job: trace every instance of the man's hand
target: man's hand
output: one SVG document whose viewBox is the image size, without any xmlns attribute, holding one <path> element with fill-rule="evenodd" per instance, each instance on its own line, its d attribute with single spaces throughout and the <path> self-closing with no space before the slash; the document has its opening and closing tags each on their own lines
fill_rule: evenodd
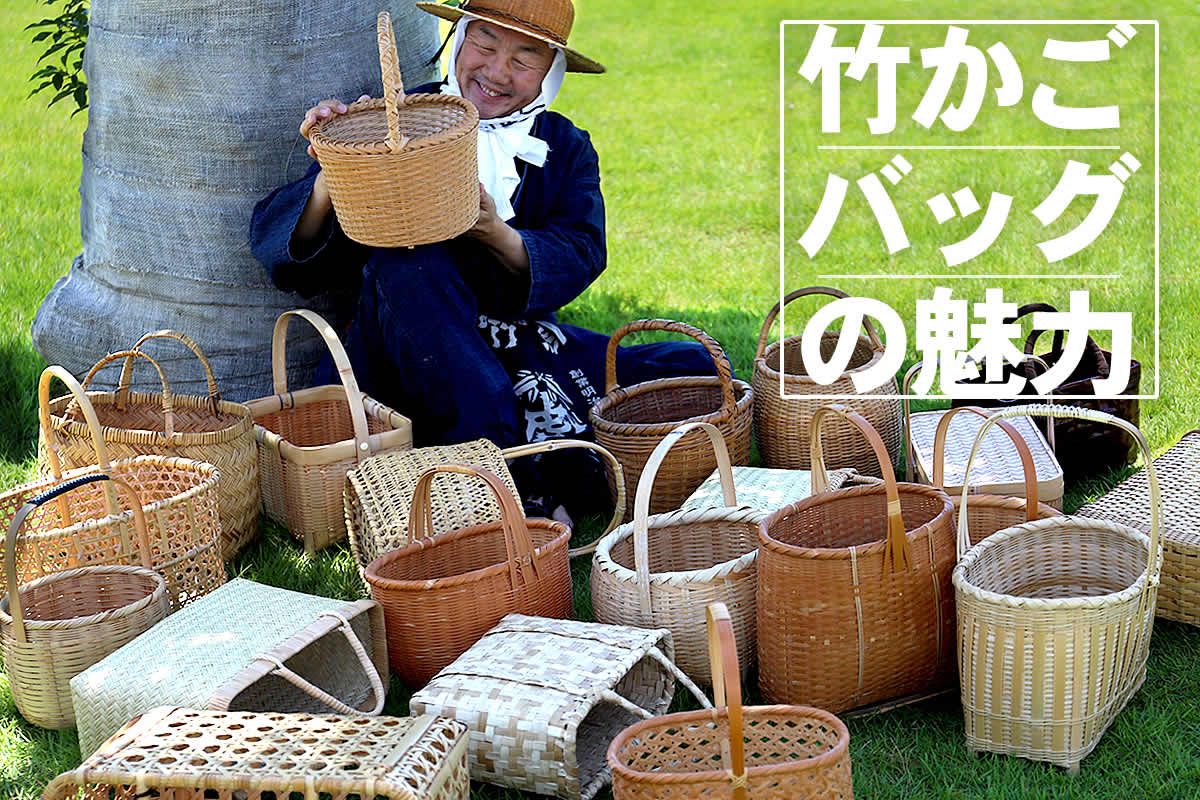
<svg viewBox="0 0 1200 800">
<path fill-rule="evenodd" d="M 299 129 L 300 134 L 306 138 L 312 127 L 320 120 L 346 113 L 348 108 L 346 104 L 336 99 L 327 99 L 321 101 L 315 106 L 307 110 Z M 311 144 L 307 148 L 308 155 L 315 159 L 316 155 Z M 364 94 L 355 102 L 362 102 L 370 99 L 369 95 Z"/>
<path fill-rule="evenodd" d="M 496 255 L 505 268 L 514 273 L 527 273 L 530 267 L 528 254 L 522 238 L 518 232 L 498 216 L 495 202 L 481 184 L 479 216 L 475 225 L 463 234 L 482 242 Z"/>
</svg>

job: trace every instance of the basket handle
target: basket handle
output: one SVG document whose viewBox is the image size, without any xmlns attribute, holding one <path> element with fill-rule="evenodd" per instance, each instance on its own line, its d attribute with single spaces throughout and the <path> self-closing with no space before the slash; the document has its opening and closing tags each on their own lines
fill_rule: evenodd
<svg viewBox="0 0 1200 800">
<path fill-rule="evenodd" d="M 11 522 L 7 531 L 5 545 L 5 577 L 15 635 L 18 641 L 23 643 L 27 641 L 27 634 L 24 622 L 17 573 L 17 555 L 18 533 L 28 515 L 43 504 L 88 484 L 99 481 L 109 481 L 125 493 L 133 511 L 138 548 L 142 566 L 152 569 L 152 558 L 145 517 L 140 498 L 135 490 L 127 483 L 103 473 L 93 473 L 67 480 L 48 490 L 28 499 L 18 510 Z"/>
<path fill-rule="evenodd" d="M 648 528 L 649 506 L 658 470 L 670 451 L 684 436 L 696 429 L 702 430 L 709 438 L 716 457 L 725 506 L 737 506 L 735 485 L 727 447 L 720 430 L 708 422 L 689 422 L 676 427 L 661 440 L 652 452 L 643 470 L 635 493 L 633 524 L 634 558 L 637 584 L 639 588 L 641 611 L 644 619 L 650 619 L 651 609 L 648 540 Z"/>
<path fill-rule="evenodd" d="M 286 366 L 286 346 L 288 326 L 292 317 L 304 319 L 315 328 L 324 341 L 333 358 L 340 380 L 345 391 L 354 433 L 356 461 L 360 462 L 365 458 L 375 453 L 376 447 L 371 443 L 363 399 L 346 352 L 332 327 L 319 315 L 307 309 L 294 309 L 282 313 L 276 320 L 272 342 L 272 371 L 274 392 L 281 397 L 289 393 Z"/>
<path fill-rule="evenodd" d="M 1016 428 L 1006 421 L 998 421 L 998 425 L 1015 446 L 1022 465 L 1025 489 L 1026 521 L 1035 521 L 1038 517 L 1039 500 L 1036 468 L 1028 445 Z M 987 420 L 989 415 L 977 407 L 960 407 L 946 412 L 939 420 L 934 439 L 933 468 L 932 485 L 936 488 L 944 490 L 945 444 L 951 419 L 960 412 L 971 412 Z"/>
<path fill-rule="evenodd" d="M 123 379 L 129 368 L 129 363 L 135 357 L 144 359 L 153 365 L 159 376 L 162 393 L 162 405 L 164 416 L 164 434 L 168 439 L 174 435 L 174 407 L 173 396 L 165 374 L 158 363 L 150 355 L 135 349 L 114 352 L 107 355 L 95 364 L 87 374 L 81 384 L 85 392 L 97 373 L 108 364 L 124 357 L 127 361 L 121 372 Z M 118 410 L 124 410 L 124 403 L 119 391 L 117 406 Z M 128 385 L 121 387 L 125 392 L 127 400 Z"/>
<path fill-rule="evenodd" d="M 569 439 L 554 439 L 507 448 L 502 451 L 502 456 L 506 460 L 560 450 L 578 448 L 591 450 L 598 453 L 603 457 L 616 488 L 616 497 L 614 503 L 614 514 L 607 527 L 599 537 L 591 543 L 568 551 L 569 557 L 593 553 L 600 539 L 619 525 L 623 518 L 626 494 L 626 487 L 623 468 L 620 463 L 610 451 L 602 446 L 588 441 Z"/>
<path fill-rule="evenodd" d="M 181 332 L 169 329 L 164 329 L 143 335 L 135 343 L 131 349 L 140 351 L 142 345 L 150 340 L 158 338 L 173 339 L 182 343 L 198 358 L 205 372 L 210 405 L 213 414 L 218 414 L 221 398 L 210 362 L 205 354 L 195 341 Z M 128 356 L 121 373 L 117 398 L 117 407 L 123 410 L 127 397 L 133 358 Z"/>
<path fill-rule="evenodd" d="M 657 647 L 650 647 L 646 654 L 658 662 L 668 673 L 682 684 L 697 700 L 703 709 L 710 709 L 714 707 L 701 689 L 684 673 Z M 611 690 L 603 690 L 600 695 L 601 699 L 619 706 L 632 714 L 645 719 L 653 718 L 654 714 Z"/>
<path fill-rule="evenodd" d="M 447 463 L 430 467 L 421 473 L 415 485 L 409 519 L 408 531 L 410 542 L 429 542 L 434 534 L 432 516 L 429 512 L 431 488 L 434 477 L 441 473 L 455 473 L 479 478 L 487 484 L 500 508 L 501 524 L 504 536 L 511 586 L 514 591 L 518 588 L 518 569 L 525 583 L 531 583 L 531 578 L 526 573 L 526 563 L 532 569 L 535 579 L 541 578 L 541 572 L 523 514 L 512 494 L 496 475 L 487 469 L 460 463 Z"/>
<path fill-rule="evenodd" d="M 380 11 L 377 18 L 377 38 L 388 132 L 386 141 L 391 153 L 400 153 L 410 141 L 410 137 L 402 135 L 399 128 L 399 107 L 405 104 L 406 100 L 390 16 L 387 11 Z"/>
<path fill-rule="evenodd" d="M 106 473 L 111 467 L 109 457 L 100 424 L 94 408 L 86 392 L 73 375 L 62 366 L 52 365 L 44 369 L 40 376 L 38 389 L 39 409 L 39 422 L 46 444 L 46 453 L 54 478 L 59 481 L 63 476 L 62 463 L 57 451 L 60 445 L 53 428 L 49 408 L 49 392 L 51 381 L 56 377 L 66 385 L 82 412 L 90 433 L 98 468 Z M 105 500 L 110 515 L 118 515 L 119 509 L 114 488 L 106 483 L 105 488 Z M 66 500 L 60 498 L 58 505 L 60 517 L 66 525 L 74 524 Z"/>
<path fill-rule="evenodd" d="M 722 394 L 722 414 L 727 417 L 732 415 L 736 406 L 733 388 L 732 370 L 726 355 L 718 342 L 699 328 L 686 323 L 663 319 L 645 319 L 634 321 L 623 326 L 613 333 L 608 343 L 606 354 L 605 373 L 606 393 L 611 393 L 617 389 L 616 361 L 618 342 L 628 334 L 640 331 L 663 331 L 686 335 L 700 342 L 714 362 Z"/>
<path fill-rule="evenodd" d="M 840 404 L 830 404 L 819 407 L 813 415 L 810 425 L 810 450 L 812 495 L 826 492 L 828 481 L 820 435 L 823 421 L 830 416 L 841 417 L 858 428 L 871 446 L 880 464 L 887 502 L 888 529 L 884 560 L 885 570 L 908 570 L 912 563 L 908 539 L 902 513 L 897 483 L 889 454 L 881 438 L 868 421 L 850 407 Z"/>
<path fill-rule="evenodd" d="M 736 643 L 730 614 L 724 602 L 713 602 L 706 606 L 706 620 L 711 671 L 715 704 L 712 714 L 715 723 L 720 708 L 725 706 L 729 723 L 729 738 L 723 745 L 723 756 L 729 768 L 734 800 L 746 800 L 747 796 L 743 731 L 743 709 Z"/>
<path fill-rule="evenodd" d="M 768 341 L 769 332 L 772 324 L 783 308 L 794 300 L 804 296 L 819 294 L 843 299 L 850 296 L 846 293 L 836 288 L 821 286 L 812 286 L 793 291 L 773 306 L 763 323 L 758 340 L 754 360 L 758 360 L 764 356 Z M 863 314 L 862 319 L 864 329 L 871 341 L 873 349 L 878 351 L 883 350 L 884 346 L 875 329 L 873 324 L 867 316 Z M 783 368 L 781 363 L 779 368 L 781 372 Z"/>
<path fill-rule="evenodd" d="M 1108 360 L 1103 351 L 1089 334 L 1086 341 L 1086 349 L 1092 356 L 1093 360 L 1096 365 L 1097 375 L 1103 378 L 1108 376 L 1110 367 Z M 1026 315 L 1036 312 L 1044 312 L 1057 313 L 1058 309 L 1053 305 L 1038 302 L 1019 306 L 1017 316 L 1004 319 L 1005 323 L 1011 323 Z M 1047 329 L 1040 329 L 1034 328 L 1027 337 L 1024 348 L 1026 354 L 1034 354 L 1036 343 L 1040 336 Z M 1051 353 L 1061 353 L 1063 344 L 1064 334 L 1063 329 L 1054 329 L 1053 334 Z M 1031 380 L 1035 377 L 1032 365 L 1027 365 L 1025 370 L 1027 378 Z M 1046 368 L 1045 362 L 1041 361 L 1042 365 Z"/>
</svg>

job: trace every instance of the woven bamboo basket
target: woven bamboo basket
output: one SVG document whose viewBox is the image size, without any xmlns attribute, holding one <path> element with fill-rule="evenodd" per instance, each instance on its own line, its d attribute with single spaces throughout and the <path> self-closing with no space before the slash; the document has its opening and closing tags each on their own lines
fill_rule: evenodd
<svg viewBox="0 0 1200 800">
<path fill-rule="evenodd" d="M 768 344 L 769 331 L 776 317 L 787 304 L 801 297 L 820 294 L 846 299 L 847 294 L 834 288 L 815 286 L 792 291 L 771 309 L 763 323 L 757 345 L 752 382 L 754 393 L 753 415 L 758 451 L 764 466 L 769 468 L 810 469 L 808 434 L 814 412 L 833 398 L 861 414 L 879 434 L 893 464 L 899 456 L 901 436 L 901 407 L 895 378 L 872 391 L 873 395 L 891 395 L 895 397 L 857 398 L 852 376 L 873 367 L 884 357 L 884 346 L 869 319 L 863 316 L 865 335 L 860 334 L 845 372 L 831 384 L 819 384 L 809 376 L 801 351 L 802 336 L 793 336 Z M 854 469 L 865 475 L 881 476 L 878 459 L 854 427 L 840 420 L 833 420 L 824 436 L 831 458 L 829 466 Z M 829 360 L 842 336 L 837 332 L 827 331 L 821 334 L 820 349 L 822 359 Z"/>
<path fill-rule="evenodd" d="M 128 496 L 133 512 L 142 566 L 116 565 L 84 567 L 48 575 L 17 587 L 17 547 L 26 540 L 18 535 L 25 520 L 37 507 L 89 483 L 112 480 L 102 473 L 77 477 L 26 501 L 10 522 L 5 543 L 5 575 L 7 594 L 0 602 L 0 631 L 5 667 L 16 706 L 25 719 L 44 728 L 66 728 L 76 724 L 69 686 L 70 679 L 166 617 L 171 612 L 163 577 L 148 567 L 151 562 L 150 544 L 140 498 L 125 481 L 113 482 Z"/>
<path fill-rule="evenodd" d="M 605 448 L 587 441 L 561 439 L 516 446 L 502 450 L 485 438 L 463 443 L 393 451 L 366 459 L 348 472 L 343 496 L 345 519 L 352 551 L 361 573 L 376 558 L 409 543 L 409 515 L 417 479 L 430 467 L 445 463 L 460 463 L 484 468 L 498 476 L 520 507 L 521 498 L 505 462 L 518 458 L 571 449 L 585 449 L 595 452 L 608 464 L 610 484 L 615 488 L 614 515 L 605 530 L 605 535 L 620 523 L 625 507 L 625 484 L 620 462 Z M 489 486 L 473 477 L 452 473 L 436 474 L 430 489 L 429 506 L 430 525 L 435 534 L 500 520 L 500 506 Z M 596 542 L 570 549 L 570 557 L 594 552 Z"/>
<path fill-rule="evenodd" d="M 78 797 L 127 799 L 149 796 L 179 800 L 259 800 L 263 797 L 288 798 L 302 794 L 308 799 L 467 800 L 469 793 L 465 727 L 457 722 L 428 716 L 412 718 L 313 715 L 296 713 L 260 713 L 198 710 L 166 706 L 152 709 L 128 722 L 79 767 L 54 779 L 42 794 L 43 800 L 73 800 Z"/>
<path fill-rule="evenodd" d="M 742 675 L 753 666 L 755 655 L 755 602 L 758 525 L 766 512 L 738 505 L 728 453 L 718 430 L 709 423 L 688 423 L 673 430 L 655 449 L 645 467 L 635 501 L 633 522 L 621 526 L 601 540 L 594 555 L 591 577 L 592 605 L 598 622 L 670 629 L 676 647 L 676 664 L 698 683 L 711 684 L 705 635 L 704 608 L 711 602 L 723 602 L 732 608 Z M 649 516 L 648 508 L 660 467 L 671 449 L 697 427 L 707 434 L 717 459 L 724 497 L 725 507 L 674 511 Z"/>
<path fill-rule="evenodd" d="M 757 599 L 759 686 L 768 701 L 809 703 L 834 713 L 895 698 L 940 691 L 953 681 L 954 599 L 950 578 L 955 558 L 952 503 L 944 492 L 929 486 L 896 482 L 884 443 L 860 414 L 844 406 L 832 405 L 817 410 L 810 429 L 814 496 L 774 512 L 760 523 Z M 825 470 L 821 436 L 823 420 L 835 414 L 852 422 L 871 443 L 884 471 L 884 484 L 824 492 Z"/>
<path fill-rule="evenodd" d="M 677 713 L 636 723 L 614 738 L 606 757 L 612 771 L 614 800 L 695 800 L 699 798 L 755 800 L 849 800 L 853 797 L 848 728 L 831 713 L 807 706 L 785 705 L 743 707 L 733 622 L 722 603 L 707 606 L 708 643 L 714 680 L 715 710 Z"/>
<path fill-rule="evenodd" d="M 627 490 L 624 518 L 632 518 L 634 497 L 642 470 L 657 444 L 678 425 L 688 422 L 705 422 L 715 425 L 724 437 L 733 464 L 746 464 L 750 454 L 753 393 L 749 385 L 732 377 L 731 367 L 720 345 L 703 331 L 685 323 L 651 318 L 626 324 L 611 335 L 606 354 L 606 393 L 589 411 L 596 441 L 610 450 L 623 467 Z M 651 380 L 622 389 L 617 383 L 616 362 L 618 342 L 627 335 L 639 331 L 664 331 L 684 334 L 700 341 L 714 361 L 717 377 L 681 377 Z M 649 505 L 651 514 L 677 508 L 717 466 L 713 452 L 702 432 L 694 431 L 659 469 L 656 492 Z"/>
<path fill-rule="evenodd" d="M 1079 762 L 1095 748 L 1104 732 L 1144 681 L 1161 563 L 1159 487 L 1146 443 L 1137 427 L 1116 417 L 1089 409 L 1056 405 L 1010 407 L 993 415 L 977 436 L 973 450 L 978 450 L 989 426 L 1004 418 L 1028 414 L 1113 424 L 1137 439 L 1147 463 L 1152 519 L 1150 536 L 1119 523 L 1075 517 L 1045 519 L 1005 528 L 970 549 L 965 515 L 960 515 L 958 530 L 959 562 L 953 572 L 958 614 L 958 654 L 967 746 L 970 750 L 1004 753 L 1057 764 L 1077 773 Z M 969 507 L 965 491 L 961 503 Z"/>
<path fill-rule="evenodd" d="M 445 464 L 428 469 L 416 483 L 410 519 L 410 544 L 371 561 L 364 574 L 372 596 L 384 609 L 392 670 L 408 684 L 419 687 L 470 647 L 508 613 L 517 612 L 557 618 L 569 617 L 573 607 L 571 576 L 567 551 L 570 529 L 562 523 L 541 519 L 527 519 L 499 478 L 485 469 L 461 464 Z M 434 476 L 445 471 L 469 475 L 485 482 L 501 508 L 501 521 L 431 535 L 430 489 Z"/>
<path fill-rule="evenodd" d="M 678 679 L 706 709 L 711 707 L 703 693 L 672 663 L 672 639 L 669 631 L 510 614 L 410 699 L 412 712 L 451 717 L 466 724 L 470 730 L 469 761 L 472 779 L 567 800 L 591 800 L 611 779 L 604 754 L 613 738 L 630 723 L 664 713 L 670 706 Z"/>
<path fill-rule="evenodd" d="M 452 239 L 476 224 L 480 202 L 476 143 L 479 118 L 475 106 L 463 98 L 444 94 L 405 95 L 388 12 L 379 12 L 377 30 L 384 97 L 350 104 L 346 113 L 324 119 L 304 130 L 322 167 L 339 224 L 351 239 L 376 247 L 412 246 Z"/>
<path fill-rule="evenodd" d="M 1193 430 L 1181 437 L 1180 441 L 1152 462 L 1163 487 L 1161 501 L 1163 562 L 1157 600 L 1157 615 L 1161 618 L 1200 626 L 1200 430 Z M 1151 509 L 1148 478 L 1145 471 L 1140 471 L 1126 479 L 1104 496 L 1078 510 L 1079 516 L 1115 522 L 1149 533 L 1151 529 Z"/>
<path fill-rule="evenodd" d="M 251 413 L 245 405 L 221 400 L 209 361 L 197 345 L 183 333 L 165 330 L 143 335 L 131 350 L 110 354 L 96 364 L 82 381 L 84 391 L 98 372 L 112 362 L 125 359 L 116 391 L 86 392 L 99 420 L 101 433 L 111 458 L 122 459 L 140 455 L 157 455 L 192 459 L 214 465 L 220 472 L 217 494 L 221 525 L 220 555 L 228 560 L 258 534 L 259 472 Z M 59 441 L 58 456 L 65 469 L 94 466 L 92 438 L 78 400 L 69 394 L 49 402 L 49 421 Z M 205 368 L 208 396 L 179 395 L 172 392 L 160 364 L 139 348 L 152 339 L 170 338 L 187 345 Z M 161 384 L 161 394 L 129 391 L 134 359 L 146 360 L 155 368 Z M 39 444 L 39 472 L 49 474 L 49 457 L 44 432 Z"/>
<path fill-rule="evenodd" d="M 15 487 L 0 495 L 0 515 L 11 517 L 25 501 L 66 481 L 97 470 L 137 488 L 147 521 L 153 569 L 163 574 L 172 608 L 179 608 L 220 586 L 227 579 L 219 548 L 221 531 L 217 495 L 220 473 L 213 465 L 186 458 L 147 455 L 110 461 L 100 422 L 87 394 L 71 374 L 58 365 L 45 368 L 38 385 L 41 436 L 52 477 Z M 18 581 L 24 583 L 43 575 L 84 566 L 137 564 L 140 559 L 132 509 L 123 507 L 110 482 L 88 485 L 34 510 L 26 521 L 24 537 L 31 545 L 17 556 Z M 56 376 L 66 385 L 74 397 L 94 448 L 88 467 L 64 472 L 58 455 L 63 449 L 50 422 L 50 384 Z"/>
<path fill-rule="evenodd" d="M 331 326 L 315 312 L 299 309 L 282 313 L 276 321 L 272 344 L 273 395 L 248 402 L 253 417 L 264 509 L 268 516 L 289 528 L 311 554 L 346 537 L 346 524 L 342 502 L 346 472 L 371 455 L 395 449 L 412 448 L 412 421 L 360 392 L 347 355 Z M 342 386 L 328 385 L 290 392 L 287 384 L 286 343 L 290 318 L 302 318 L 316 328 L 331 352 Z"/>
</svg>

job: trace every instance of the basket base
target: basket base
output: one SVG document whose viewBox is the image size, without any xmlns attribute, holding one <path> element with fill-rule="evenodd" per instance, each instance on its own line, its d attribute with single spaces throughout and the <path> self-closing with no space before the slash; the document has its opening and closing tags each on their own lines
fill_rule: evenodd
<svg viewBox="0 0 1200 800">
<path fill-rule="evenodd" d="M 899 698 L 895 698 L 861 707 L 848 711 L 839 713 L 838 718 L 849 719 L 882 713 L 947 695 L 951 693 L 958 693 L 958 684 L 933 691 L 912 694 Z"/>
</svg>

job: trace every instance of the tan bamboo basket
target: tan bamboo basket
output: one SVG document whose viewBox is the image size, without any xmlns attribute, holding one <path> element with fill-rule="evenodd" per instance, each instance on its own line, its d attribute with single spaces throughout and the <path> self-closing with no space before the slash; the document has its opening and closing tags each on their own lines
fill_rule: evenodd
<svg viewBox="0 0 1200 800">
<path fill-rule="evenodd" d="M 774 512 L 760 523 L 757 597 L 759 687 L 768 701 L 809 703 L 836 713 L 877 702 L 940 691 L 954 680 L 954 597 L 950 579 L 955 557 L 952 502 L 943 491 L 928 486 L 896 482 L 884 443 L 860 414 L 844 406 L 834 405 L 817 409 L 810 430 L 814 496 Z M 823 492 L 826 480 L 821 433 L 824 419 L 836 415 L 852 422 L 871 443 L 884 471 L 884 484 Z"/>
<path fill-rule="evenodd" d="M 1196 489 L 1200 474 L 1200 429 L 1187 432 L 1173 447 L 1152 461 L 1163 488 L 1161 500 L 1163 561 L 1157 600 L 1157 615 L 1161 618 L 1200 626 L 1200 493 Z M 1140 471 L 1125 479 L 1109 493 L 1077 510 L 1079 516 L 1116 522 L 1149 533 L 1151 529 L 1151 510 L 1148 479 L 1145 471 Z"/>
<path fill-rule="evenodd" d="M 410 698 L 412 712 L 451 717 L 468 725 L 470 736 L 468 759 L 473 780 L 570 800 L 590 800 L 612 779 L 604 758 L 611 739 L 632 722 L 664 713 L 671 704 L 677 679 L 706 709 L 711 707 L 703 693 L 674 665 L 670 631 L 510 614 Z"/>
<path fill-rule="evenodd" d="M 42 800 L 73 800 L 78 797 L 126 799 L 151 795 L 176 800 L 243 800 L 267 796 L 286 798 L 303 794 L 306 798 L 408 800 L 468 800 L 469 777 L 466 765 L 467 735 L 462 724 L 428 715 L 412 718 L 313 715 L 298 713 L 262 713 L 198 710 L 168 706 L 156 708 L 133 718 L 74 770 L 59 775 L 45 789 Z"/>
<path fill-rule="evenodd" d="M 607 463 L 610 485 L 615 489 L 614 514 L 603 534 L 607 533 L 619 525 L 625 509 L 625 485 L 621 465 L 608 450 L 591 442 L 567 439 L 551 440 L 501 449 L 489 440 L 480 439 L 469 442 L 393 451 L 366 459 L 348 472 L 343 499 L 346 525 L 353 554 L 361 572 L 376 558 L 409 543 L 409 515 L 417 479 L 430 467 L 445 463 L 460 463 L 485 468 L 500 478 L 519 506 L 521 499 L 506 463 L 517 458 L 579 448 L 596 452 Z M 489 487 L 473 477 L 450 473 L 435 475 L 429 497 L 430 523 L 435 534 L 500 520 L 500 506 Z M 596 542 L 570 549 L 570 557 L 594 552 Z"/>
<path fill-rule="evenodd" d="M 1145 441 L 1135 425 L 1091 409 L 1056 405 L 1032 405 L 1005 409 L 993 414 L 977 436 L 973 450 L 978 450 L 990 426 L 1001 419 L 1026 414 L 1113 424 L 1137 439 L 1146 460 L 1152 518 L 1150 536 L 1119 523 L 1076 517 L 1047 518 L 1003 529 L 968 550 L 967 515 L 960 515 L 958 529 L 959 562 L 953 573 L 958 615 L 958 654 L 967 748 L 971 750 L 1004 753 L 1057 764 L 1077 773 L 1079 762 L 1095 748 L 1104 732 L 1144 681 L 1161 564 L 1159 486 Z M 967 508 L 970 500 L 964 490 L 961 504 Z"/>
<path fill-rule="evenodd" d="M 372 596 L 384 609 L 392 670 L 410 686 L 421 686 L 471 646 L 508 613 L 517 612 L 556 618 L 569 618 L 573 607 L 571 576 L 567 551 L 570 529 L 562 523 L 541 519 L 527 519 L 499 478 L 485 469 L 461 464 L 445 464 L 428 469 L 416 483 L 410 521 L 410 544 L 371 561 L 364 574 Z M 434 476 L 445 471 L 469 475 L 485 482 L 501 507 L 501 521 L 432 535 L 429 494 Z"/>
<path fill-rule="evenodd" d="M 0 495 L 0 515 L 10 517 L 31 497 L 54 488 L 60 483 L 97 470 L 137 488 L 147 521 L 153 569 L 163 574 L 172 608 L 176 609 L 221 586 L 227 578 L 219 549 L 221 531 L 217 495 L 220 473 L 213 465 L 186 458 L 146 455 L 111 462 L 96 411 L 78 381 L 61 366 L 49 366 L 42 373 L 38 387 L 39 415 L 44 453 L 53 476 L 13 488 Z M 87 485 L 33 511 L 26 521 L 25 538 L 31 545 L 16 557 L 18 581 L 24 583 L 41 576 L 79 567 L 138 563 L 140 558 L 132 508 L 123 508 L 111 483 Z M 78 406 L 94 450 L 87 467 L 64 472 L 58 455 L 63 449 L 50 422 L 50 384 L 56 376 L 68 387 Z"/>
<path fill-rule="evenodd" d="M 754 800 L 849 800 L 853 797 L 848 728 L 836 716 L 818 708 L 793 705 L 743 707 L 734 627 L 728 610 L 720 602 L 707 606 L 708 639 L 716 709 L 676 713 L 636 723 L 614 738 L 606 757 L 612 771 L 614 800 L 696 800 L 700 798 Z"/>
<path fill-rule="evenodd" d="M 660 442 L 647 462 L 634 505 L 634 518 L 600 540 L 593 559 L 591 575 L 592 607 L 598 622 L 670 629 L 675 645 L 675 663 L 696 682 L 707 685 L 712 682 L 705 635 L 704 609 L 710 602 L 725 602 L 733 612 L 743 675 L 755 661 L 755 603 L 758 524 L 766 513 L 738 504 L 728 452 L 718 430 L 709 423 L 689 423 L 678 427 Z M 659 469 L 671 449 L 697 427 L 705 432 L 715 452 L 724 495 L 724 507 L 673 511 L 650 516 L 648 509 Z"/>
<path fill-rule="evenodd" d="M 810 469 L 808 434 L 814 412 L 833 398 L 861 414 L 881 436 L 893 465 L 899 457 L 901 437 L 901 408 L 897 384 L 894 378 L 871 393 L 889 397 L 857 398 L 852 376 L 873 367 L 884 357 L 884 346 L 868 317 L 862 317 L 865 335 L 860 334 L 845 373 L 831 384 L 819 384 L 809 376 L 801 351 L 802 336 L 795 335 L 767 344 L 772 323 L 785 306 L 800 297 L 819 295 L 846 298 L 846 293 L 834 288 L 815 286 L 792 291 L 771 309 L 763 323 L 757 345 L 752 382 L 754 397 L 753 413 L 758 451 L 764 467 L 772 468 Z M 825 436 L 831 467 L 854 469 L 865 475 L 882 476 L 877 457 L 852 425 L 833 419 Z M 827 331 L 821 334 L 820 350 L 823 360 L 831 357 L 841 337 L 839 332 Z"/>
<path fill-rule="evenodd" d="M 346 537 L 346 525 L 342 501 L 346 473 L 369 456 L 390 450 L 412 448 L 411 420 L 360 392 L 349 359 L 331 326 L 315 312 L 299 309 L 281 313 L 275 324 L 272 346 L 273 395 L 251 401 L 247 404 L 253 416 L 264 511 L 302 541 L 309 555 Z M 332 355 L 341 383 L 310 388 L 292 392 L 288 390 L 286 355 L 287 328 L 292 317 L 304 319 L 318 331 Z"/>
<path fill-rule="evenodd" d="M 642 470 L 657 444 L 679 425 L 688 422 L 705 422 L 715 425 L 723 436 L 733 464 L 746 464 L 750 455 L 753 393 L 749 385 L 733 378 L 730 365 L 718 342 L 695 326 L 669 320 L 647 319 L 625 324 L 611 335 L 606 354 L 606 395 L 595 403 L 589 412 L 597 443 L 611 450 L 623 467 L 627 490 L 624 518 L 632 518 L 633 500 Z M 698 340 L 714 360 L 717 376 L 656 379 L 622 389 L 617 382 L 616 365 L 617 347 L 622 338 L 637 331 L 663 331 L 683 334 Z M 713 452 L 702 432 L 694 431 L 663 464 L 656 479 L 657 491 L 650 501 L 651 514 L 677 508 L 717 466 Z"/>
<path fill-rule="evenodd" d="M 5 667 L 15 703 L 23 718 L 44 728 L 61 729 L 76 724 L 69 684 L 70 679 L 166 617 L 171 612 L 163 577 L 148 567 L 151 562 L 150 544 L 140 498 L 125 481 L 113 481 L 131 500 L 142 566 L 116 565 L 84 567 L 48 575 L 17 587 L 17 548 L 27 540 L 18 534 L 26 518 L 39 506 L 87 484 L 111 479 L 101 473 L 76 478 L 27 500 L 11 520 L 5 542 L 5 575 L 7 594 L 0 602 L 0 633 Z"/>
<path fill-rule="evenodd" d="M 471 228 L 477 220 L 480 201 L 476 144 L 479 119 L 475 106 L 461 97 L 443 94 L 405 95 L 388 12 L 378 13 L 377 32 L 384 97 L 350 104 L 346 113 L 322 119 L 304 131 L 322 167 L 339 224 L 351 239 L 375 247 L 404 247 L 449 240 Z"/>
<path fill-rule="evenodd" d="M 189 337 L 176 331 L 164 330 L 143 335 L 131 350 L 109 354 L 94 366 L 81 383 L 84 390 L 102 368 L 114 361 L 125 359 L 116 391 L 86 392 L 100 423 L 100 430 L 111 458 L 122 459 L 140 455 L 174 456 L 213 464 L 220 472 L 217 494 L 221 525 L 220 555 L 228 560 L 257 535 L 259 506 L 259 470 L 251 414 L 245 405 L 222 400 L 206 355 Z M 65 470 L 95 465 L 92 438 L 78 400 L 69 394 L 50 401 L 49 420 L 59 442 L 58 456 Z M 206 372 L 208 396 L 175 395 L 161 366 L 140 348 L 151 339 L 171 338 L 185 344 L 196 356 Z M 146 360 L 154 367 L 160 381 L 161 393 L 129 391 L 134 359 Z M 39 472 L 49 474 L 49 458 L 44 433 L 39 444 Z"/>
</svg>

